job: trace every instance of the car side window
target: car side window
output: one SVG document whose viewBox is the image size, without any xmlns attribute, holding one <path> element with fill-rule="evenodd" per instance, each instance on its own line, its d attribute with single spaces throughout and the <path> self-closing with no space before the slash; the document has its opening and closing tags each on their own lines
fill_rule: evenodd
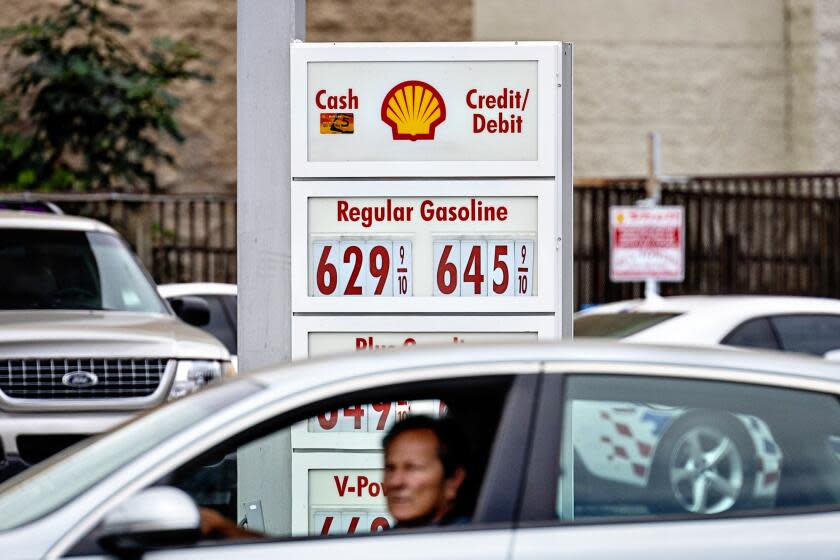
<svg viewBox="0 0 840 560">
<path fill-rule="evenodd" d="M 840 407 L 835 395 L 739 383 L 646 377 L 570 375 L 563 388 L 563 430 L 560 457 L 561 473 L 557 487 L 556 512 L 559 519 L 570 522 L 669 516 L 698 518 L 737 513 L 795 511 L 802 508 L 837 508 L 840 504 Z"/>
<path fill-rule="evenodd" d="M 200 507 L 209 509 L 247 530 L 270 537 L 362 534 L 392 528 L 396 521 L 387 504 L 384 477 L 383 437 L 398 423 L 421 416 L 436 421 L 444 418 L 459 434 L 458 456 L 463 459 L 466 477 L 458 488 L 456 500 L 444 523 L 469 523 L 476 504 L 506 400 L 513 383 L 511 376 L 440 381 L 434 386 L 419 384 L 384 388 L 380 391 L 369 391 L 307 408 L 306 418 L 283 424 L 247 442 L 238 442 L 231 448 L 225 446 L 174 472 L 160 483 L 185 490 Z"/>
<path fill-rule="evenodd" d="M 840 316 L 821 314 L 811 315 L 794 315 L 774 317 L 770 319 L 780 339 L 783 350 L 807 353 L 821 356 L 829 351 L 840 349 Z"/>
<path fill-rule="evenodd" d="M 722 344 L 733 346 L 779 350 L 779 344 L 771 326 L 770 321 L 766 318 L 758 318 L 746 322 L 733 329 L 733 331 L 722 340 Z"/>
</svg>

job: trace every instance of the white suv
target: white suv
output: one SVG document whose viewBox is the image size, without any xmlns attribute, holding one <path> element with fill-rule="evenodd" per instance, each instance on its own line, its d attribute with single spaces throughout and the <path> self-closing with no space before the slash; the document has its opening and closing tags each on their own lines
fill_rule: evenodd
<svg viewBox="0 0 840 560">
<path fill-rule="evenodd" d="M 88 435 L 109 429 L 139 411 L 186 394 L 209 381 L 234 374 L 227 349 L 214 338 L 183 322 L 159 296 L 150 277 L 126 244 L 113 229 L 97 221 L 76 217 L 8 211 L 0 211 L 0 406 L 0 441 L 2 445 L 1 480 Z M 199 323 L 208 316 L 205 303 L 184 297 L 180 314 Z"/>
</svg>

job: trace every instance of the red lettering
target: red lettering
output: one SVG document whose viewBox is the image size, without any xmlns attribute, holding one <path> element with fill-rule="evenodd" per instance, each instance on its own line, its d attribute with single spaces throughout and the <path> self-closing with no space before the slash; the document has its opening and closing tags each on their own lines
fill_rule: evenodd
<svg viewBox="0 0 840 560">
<path fill-rule="evenodd" d="M 372 532 L 383 531 L 389 528 L 390 526 L 386 518 L 382 517 L 377 517 L 371 522 L 370 531 Z"/>
<path fill-rule="evenodd" d="M 475 88 L 468 91 L 466 97 L 466 102 L 468 106 L 472 109 L 477 109 L 478 107 L 477 106 L 472 99 L 472 95 L 473 96 L 478 92 Z"/>
<path fill-rule="evenodd" d="M 327 109 L 327 106 L 323 103 L 322 99 L 321 101 L 323 95 L 326 94 L 326 90 L 319 90 L 316 95 L 316 106 L 320 109 Z"/>
<path fill-rule="evenodd" d="M 347 211 L 349 207 L 349 202 L 342 200 L 337 201 L 337 218 L 339 222 L 346 221 L 350 221 L 347 216 Z"/>
<path fill-rule="evenodd" d="M 363 491 L 369 484 L 369 479 L 365 476 L 357 476 L 357 496 L 362 496 Z"/>
<path fill-rule="evenodd" d="M 355 406 L 344 408 L 343 415 L 346 417 L 354 417 L 354 429 L 359 430 L 363 427 L 361 425 L 362 417 L 365 415 L 364 408 L 359 405 Z"/>
<path fill-rule="evenodd" d="M 339 483 L 339 477 L 336 475 L 334 475 L 334 479 L 339 496 L 339 497 L 343 497 L 347 489 L 348 480 L 348 476 L 343 476 L 343 482 Z"/>
</svg>

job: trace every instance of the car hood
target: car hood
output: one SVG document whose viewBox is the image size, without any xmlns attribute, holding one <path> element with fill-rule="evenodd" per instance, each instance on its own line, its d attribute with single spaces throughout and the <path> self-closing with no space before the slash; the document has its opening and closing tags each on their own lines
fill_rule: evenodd
<svg viewBox="0 0 840 560">
<path fill-rule="evenodd" d="M 173 316 L 161 314 L 112 311 L 40 310 L 28 311 L 0 311 L 0 358 L 68 357 L 158 357 L 192 359 L 229 359 L 229 353 L 218 340 L 200 330 L 190 326 Z"/>
</svg>

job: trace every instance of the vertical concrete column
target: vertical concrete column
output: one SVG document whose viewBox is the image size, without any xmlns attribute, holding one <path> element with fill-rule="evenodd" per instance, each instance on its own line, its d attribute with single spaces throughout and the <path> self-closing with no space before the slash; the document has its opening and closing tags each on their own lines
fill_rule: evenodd
<svg viewBox="0 0 840 560">
<path fill-rule="evenodd" d="M 290 41 L 305 38 L 305 0 L 239 0 L 237 4 L 237 163 L 238 331 L 240 375 L 244 375 L 259 367 L 291 359 L 290 199 Z M 289 432 L 285 431 L 264 444 L 243 449 L 238 456 L 238 506 L 240 520 L 246 513 L 243 504 L 260 500 L 266 531 L 288 534 L 292 524 L 289 498 L 291 494 L 291 449 Z"/>
</svg>

